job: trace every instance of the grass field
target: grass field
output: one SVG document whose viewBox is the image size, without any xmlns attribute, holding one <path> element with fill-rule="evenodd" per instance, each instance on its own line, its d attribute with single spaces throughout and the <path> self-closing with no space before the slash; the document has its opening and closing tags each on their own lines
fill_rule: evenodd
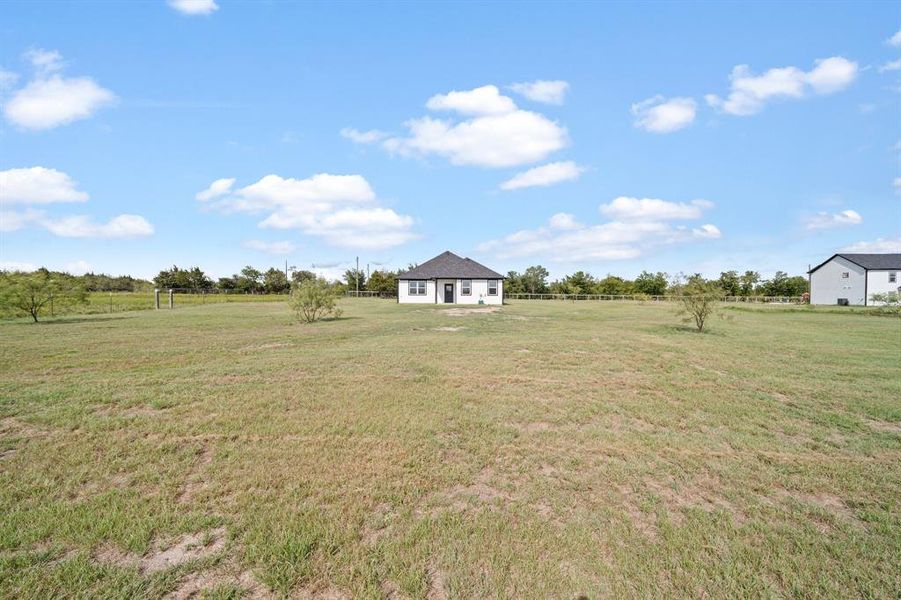
<svg viewBox="0 0 901 600">
<path fill-rule="evenodd" d="M 154 292 L 152 290 L 143 292 L 88 292 L 86 303 L 66 306 L 57 305 L 53 307 L 53 316 L 89 314 L 106 314 L 142 310 L 152 310 L 154 306 Z M 261 294 L 253 295 L 234 293 L 207 294 L 184 292 L 180 292 L 174 295 L 174 303 L 176 307 L 235 302 L 284 302 L 287 296 Z M 15 310 L 0 307 L 0 318 L 12 318 L 18 316 Z M 161 290 L 160 297 L 161 308 L 168 308 L 168 293 Z M 40 318 L 51 318 L 51 307 L 47 304 L 41 312 Z"/>
<path fill-rule="evenodd" d="M 613 303 L 519 302 L 490 313 L 452 312 L 379 300 L 344 300 L 341 320 L 297 325 L 284 303 L 235 303 L 58 319 L 35 325 L 24 320 L 0 323 L 0 597 L 190 597 L 292 596 L 333 598 L 608 597 L 900 597 L 901 583 L 901 319 L 813 311 L 729 310 L 702 336 L 682 326 L 668 305 Z"/>
</svg>

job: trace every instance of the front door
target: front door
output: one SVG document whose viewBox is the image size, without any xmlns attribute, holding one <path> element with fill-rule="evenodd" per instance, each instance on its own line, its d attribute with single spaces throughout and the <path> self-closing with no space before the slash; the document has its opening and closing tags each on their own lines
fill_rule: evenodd
<svg viewBox="0 0 901 600">
<path fill-rule="evenodd" d="M 454 284 L 450 283 L 444 283 L 444 303 L 454 303 Z"/>
</svg>

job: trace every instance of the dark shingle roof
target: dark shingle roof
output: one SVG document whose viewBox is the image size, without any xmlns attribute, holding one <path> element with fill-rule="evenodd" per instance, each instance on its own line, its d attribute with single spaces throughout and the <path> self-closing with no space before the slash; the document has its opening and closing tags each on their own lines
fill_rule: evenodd
<svg viewBox="0 0 901 600">
<path fill-rule="evenodd" d="M 836 257 L 841 257 L 868 270 L 901 270 L 901 253 L 868 254 L 860 253 L 837 253 L 808 272 L 812 273 Z"/>
<path fill-rule="evenodd" d="M 462 258 L 448 251 L 447 251 L 398 276 L 400 280 L 413 279 L 456 278 L 473 279 L 503 279 L 502 275 L 468 258 Z"/>
</svg>

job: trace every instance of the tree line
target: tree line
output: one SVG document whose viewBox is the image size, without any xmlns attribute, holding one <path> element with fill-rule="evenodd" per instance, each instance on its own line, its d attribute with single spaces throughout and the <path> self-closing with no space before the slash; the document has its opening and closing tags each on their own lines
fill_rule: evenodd
<svg viewBox="0 0 901 600">
<path fill-rule="evenodd" d="M 581 270 L 549 282 L 549 271 L 541 265 L 529 266 L 524 272 L 508 271 L 504 283 L 505 294 L 631 295 L 662 296 L 679 292 L 686 283 L 712 283 L 726 296 L 800 296 L 809 291 L 809 282 L 806 276 L 790 276 L 785 272 L 778 270 L 772 278 L 765 279 L 756 271 L 746 271 L 740 275 L 738 271 L 721 272 L 719 278 L 707 279 L 700 274 L 687 275 L 683 274 L 670 275 L 664 272 L 650 272 L 644 271 L 632 280 L 609 274 L 601 279 Z M 406 269 L 397 272 L 382 270 L 373 271 L 367 278 L 365 271 L 349 268 L 344 274 L 345 289 L 396 294 L 397 276 Z"/>
<path fill-rule="evenodd" d="M 505 293 L 620 295 L 638 295 L 661 296 L 678 292 L 685 283 L 695 283 L 714 284 L 725 296 L 800 296 L 810 291 L 807 276 L 790 276 L 785 272 L 778 270 L 771 279 L 763 279 L 757 271 L 745 271 L 742 275 L 737 271 L 721 271 L 719 278 L 707 279 L 698 273 L 687 275 L 681 273 L 673 275 L 663 272 L 652 273 L 644 271 L 632 280 L 609 274 L 602 278 L 597 278 L 584 271 L 579 271 L 549 283 L 547 270 L 540 265 L 530 267 L 521 273 L 509 270 L 505 282 Z"/>
<path fill-rule="evenodd" d="M 676 292 L 680 285 L 690 281 L 715 283 L 727 296 L 800 296 L 809 291 L 809 282 L 806 276 L 791 276 L 780 270 L 770 279 L 765 279 L 756 271 L 722 271 L 718 278 L 706 279 L 699 274 L 686 275 L 644 271 L 632 280 L 610 274 L 600 278 L 581 270 L 549 282 L 549 271 L 541 265 L 534 265 L 521 272 L 508 271 L 504 284 L 506 294 L 543 294 L 640 295 L 661 296 Z M 78 276 L 42 268 L 35 272 L 57 280 L 78 283 L 86 292 L 131 292 L 148 291 L 154 289 L 221 290 L 252 294 L 277 294 L 290 292 L 291 286 L 317 279 L 316 274 L 308 270 L 294 270 L 287 277 L 284 270 L 274 267 L 264 271 L 248 265 L 231 276 L 214 280 L 198 267 L 182 268 L 174 265 L 161 271 L 150 281 L 126 275 L 119 276 L 91 273 Z M 363 269 L 347 269 L 340 281 L 333 282 L 339 291 L 355 290 L 392 295 L 397 291 L 397 276 L 415 266 L 410 264 L 407 268 L 395 271 L 380 269 L 367 274 Z"/>
</svg>

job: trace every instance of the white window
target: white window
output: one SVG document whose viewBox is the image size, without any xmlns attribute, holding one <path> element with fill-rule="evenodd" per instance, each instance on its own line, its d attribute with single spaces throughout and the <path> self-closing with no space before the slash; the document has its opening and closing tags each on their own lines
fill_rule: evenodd
<svg viewBox="0 0 901 600">
<path fill-rule="evenodd" d="M 419 295 L 424 296 L 426 293 L 426 281 L 422 280 L 412 280 L 408 282 L 408 292 L 410 296 Z"/>
<path fill-rule="evenodd" d="M 497 280 L 488 280 L 488 295 L 497 295 L 498 291 L 498 284 Z"/>
<path fill-rule="evenodd" d="M 846 272 L 842 272 L 842 278 L 849 278 L 849 272 L 845 271 Z"/>
<path fill-rule="evenodd" d="M 897 280 L 897 272 L 893 271 L 888 273 L 888 279 L 889 283 L 895 283 Z"/>
<path fill-rule="evenodd" d="M 471 280 L 465 279 L 461 281 L 461 295 L 467 296 L 471 294 Z"/>
</svg>

